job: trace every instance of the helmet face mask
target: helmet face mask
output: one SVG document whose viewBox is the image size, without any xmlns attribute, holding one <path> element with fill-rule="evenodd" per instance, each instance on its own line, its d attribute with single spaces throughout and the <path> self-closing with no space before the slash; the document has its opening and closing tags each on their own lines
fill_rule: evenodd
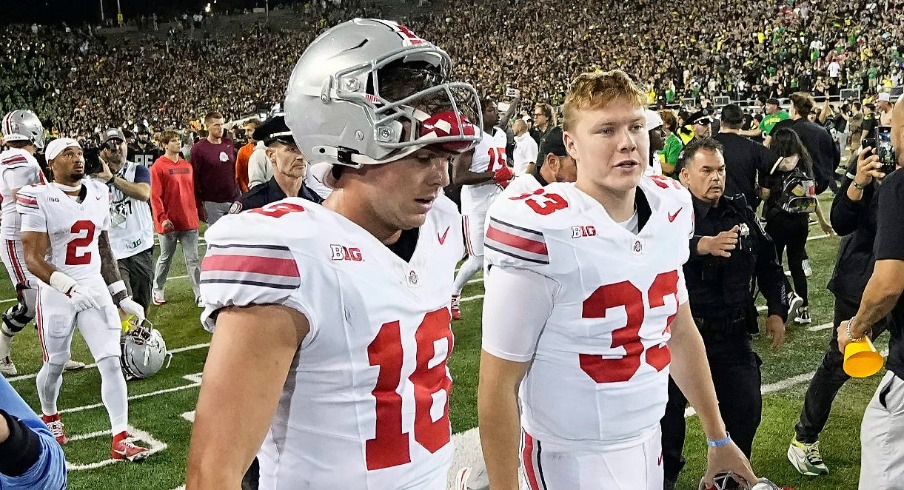
<svg viewBox="0 0 904 490">
<path fill-rule="evenodd" d="M 125 375 L 132 378 L 147 378 L 157 373 L 163 366 L 164 362 L 168 357 L 171 361 L 172 355 L 167 352 L 165 341 L 159 331 L 153 328 L 149 321 L 145 320 L 142 324 L 136 325 L 126 334 L 121 339 L 121 356 L 120 360 L 122 369 Z"/>
<path fill-rule="evenodd" d="M 44 145 L 44 129 L 42 124 L 38 117 L 32 112 L 27 110 L 15 110 L 5 115 L 2 121 L 2 132 L 4 141 L 8 142 L 13 141 L 29 141 L 39 149 L 43 149 Z"/>
<path fill-rule="evenodd" d="M 471 148 L 479 141 L 482 122 L 479 98 L 473 87 L 466 83 L 451 81 L 451 60 L 444 51 L 416 36 L 405 28 L 389 21 L 355 19 L 330 29 L 311 44 L 297 64 L 290 80 L 285 103 L 286 119 L 302 152 L 311 164 L 324 163 L 344 165 L 359 168 L 363 165 L 388 163 L 403 158 L 428 145 L 436 145 L 447 152 L 460 153 Z M 479 121 L 477 127 L 469 121 Z"/>
</svg>

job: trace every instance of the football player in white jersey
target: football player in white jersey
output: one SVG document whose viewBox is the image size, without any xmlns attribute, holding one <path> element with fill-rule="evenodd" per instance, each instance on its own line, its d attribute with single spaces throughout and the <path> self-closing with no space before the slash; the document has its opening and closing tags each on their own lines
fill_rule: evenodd
<svg viewBox="0 0 904 490">
<path fill-rule="evenodd" d="M 41 122 L 35 114 L 27 110 L 15 110 L 5 115 L 2 121 L 3 140 L 10 148 L 0 154 L 0 235 L 0 256 L 16 291 L 18 302 L 3 313 L 0 328 L 0 373 L 7 376 L 17 375 L 17 369 L 10 357 L 12 339 L 35 317 L 36 281 L 25 265 L 20 236 L 20 217 L 16 209 L 16 195 L 18 190 L 27 185 L 44 182 L 44 174 L 33 154 L 44 147 L 44 130 Z M 78 369 L 84 367 L 83 363 L 70 360 L 67 364 L 66 369 Z"/>
<path fill-rule="evenodd" d="M 451 61 L 446 53 L 395 22 L 358 18 L 327 30 L 304 51 L 290 78 L 285 104 L 285 119 L 300 150 L 323 181 L 335 189 L 322 205 L 291 197 L 259 209 L 227 216 L 207 231 L 208 251 L 202 265 L 201 295 L 206 307 L 201 319 L 214 333 L 203 376 L 189 456 L 187 482 L 189 490 L 236 488 L 256 453 L 260 463 L 260 489 L 445 489 L 453 453 L 448 408 L 451 379 L 445 363 L 453 347 L 449 306 L 455 265 L 463 255 L 459 213 L 441 191 L 448 182 L 448 160 L 477 143 L 480 131 L 466 117 L 480 118 L 479 98 L 472 86 L 451 80 Z"/>
<path fill-rule="evenodd" d="M 461 198 L 462 225 L 468 257 L 461 267 L 455 278 L 454 291 L 451 302 L 452 319 L 460 319 L 460 294 L 465 285 L 477 271 L 483 268 L 485 219 L 487 211 L 494 200 L 513 177 L 514 173 L 507 161 L 506 148 L 506 132 L 499 127 L 500 117 L 495 101 L 485 97 L 482 101 L 483 113 L 483 124 L 481 141 L 473 150 L 458 157 L 453 163 L 453 182 L 462 185 Z"/>
<path fill-rule="evenodd" d="M 126 383 L 120 365 L 120 337 L 121 325 L 117 307 L 143 321 L 143 308 L 127 296 L 107 235 L 110 224 L 110 192 L 103 182 L 85 178 L 85 163 L 80 145 L 72 138 L 60 138 L 47 145 L 46 156 L 55 179 L 53 183 L 32 185 L 20 189 L 17 196 L 17 209 L 22 215 L 22 240 L 27 268 L 38 280 L 37 325 L 43 351 L 43 365 L 36 379 L 43 419 L 61 445 L 68 441 L 57 406 L 64 363 L 69 359 L 72 336 L 77 325 L 95 359 L 101 378 L 101 393 L 112 427 L 111 457 L 115 460 L 133 461 L 147 456 L 147 449 L 133 443 L 128 436 L 128 407 Z"/>
<path fill-rule="evenodd" d="M 707 484 L 717 472 L 731 471 L 750 482 L 756 481 L 749 463 L 724 430 L 701 340 L 690 314 L 682 273 L 693 228 L 691 199 L 688 192 L 672 179 L 643 177 L 648 157 L 648 139 L 643 108 L 645 94 L 621 71 L 579 75 L 565 101 L 564 144 L 578 166 L 576 184 L 554 183 L 531 194 L 496 200 L 489 213 L 486 240 L 488 268 L 483 318 L 483 346 L 478 397 L 481 443 L 493 489 L 518 489 L 519 446 L 525 477 L 532 489 L 597 489 L 602 488 L 661 489 L 663 485 L 659 423 L 666 405 L 669 371 L 698 412 L 709 443 Z"/>
</svg>

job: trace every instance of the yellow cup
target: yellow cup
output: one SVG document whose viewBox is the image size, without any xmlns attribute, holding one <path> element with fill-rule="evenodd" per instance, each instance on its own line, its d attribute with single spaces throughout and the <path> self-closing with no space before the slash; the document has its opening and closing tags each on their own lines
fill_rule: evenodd
<svg viewBox="0 0 904 490">
<path fill-rule="evenodd" d="M 851 342 L 845 348 L 843 368 L 848 375 L 855 378 L 865 378 L 875 374 L 883 367 L 884 359 L 880 353 L 878 352 L 868 336 L 864 336 L 862 340 Z"/>
</svg>

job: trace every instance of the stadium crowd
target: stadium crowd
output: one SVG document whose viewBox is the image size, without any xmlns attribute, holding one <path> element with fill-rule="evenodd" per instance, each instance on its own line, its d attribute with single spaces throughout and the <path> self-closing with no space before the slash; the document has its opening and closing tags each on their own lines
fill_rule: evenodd
<svg viewBox="0 0 904 490">
<path fill-rule="evenodd" d="M 449 0 L 442 11 L 410 15 L 411 28 L 450 52 L 459 75 L 490 95 L 504 95 L 506 87 L 520 88 L 525 105 L 540 101 L 560 105 L 570 80 L 586 69 L 627 67 L 659 103 L 674 103 L 685 97 L 727 95 L 736 101 L 758 95 L 781 98 L 797 90 L 837 94 L 840 88 L 860 87 L 864 90 L 900 85 L 904 76 L 904 29 L 897 20 L 904 14 L 904 1 L 858 2 L 756 1 L 721 0 L 715 3 L 673 2 L 664 9 L 659 1 L 618 2 L 522 0 L 517 2 Z M 131 126 L 145 118 L 153 129 L 185 128 L 213 106 L 225 111 L 228 120 L 280 103 L 296 55 L 325 27 L 352 16 L 380 16 L 380 7 L 368 2 L 348 3 L 330 10 L 297 9 L 299 28 L 286 31 L 254 23 L 238 33 L 190 35 L 183 29 L 171 29 L 169 35 L 138 38 L 106 37 L 89 28 L 18 26 L 0 34 L 0 49 L 8 53 L 0 62 L 0 112 L 29 106 L 54 129 L 72 136 L 96 133 L 99 125 Z M 603 14 L 625 20 L 610 31 Z"/>
</svg>

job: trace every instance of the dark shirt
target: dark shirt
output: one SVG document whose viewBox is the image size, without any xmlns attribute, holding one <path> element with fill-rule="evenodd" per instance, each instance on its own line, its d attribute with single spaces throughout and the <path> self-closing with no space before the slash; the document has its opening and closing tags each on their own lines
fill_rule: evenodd
<svg viewBox="0 0 904 490">
<path fill-rule="evenodd" d="M 876 128 L 878 128 L 880 124 L 880 117 L 876 114 L 871 113 L 864 115 L 863 120 L 861 124 L 861 131 L 867 131 L 866 137 L 874 137 L 875 135 Z"/>
<path fill-rule="evenodd" d="M 717 320 L 732 320 L 745 315 L 751 315 L 754 323 L 756 316 L 753 306 L 753 281 L 755 277 L 766 300 L 769 314 L 787 318 L 788 306 L 782 269 L 778 262 L 774 245 L 771 239 L 760 226 L 755 214 L 747 205 L 741 195 L 734 197 L 721 197 L 716 207 L 694 197 L 695 229 L 690 245 L 690 258 L 683 268 L 693 317 Z M 747 225 L 748 235 L 739 237 L 738 246 L 728 258 L 696 254 L 700 237 L 715 236 L 743 223 Z"/>
<path fill-rule="evenodd" d="M 140 142 L 136 142 L 135 144 L 128 146 L 127 160 L 132 161 L 145 167 L 150 167 L 159 158 L 165 154 L 163 150 L 152 143 L 140 144 Z"/>
<path fill-rule="evenodd" d="M 236 152 L 231 139 L 223 138 L 220 144 L 210 143 L 207 139 L 203 139 L 193 146 L 191 152 L 191 163 L 194 171 L 195 185 L 195 192 L 199 202 L 207 201 L 220 203 L 233 202 L 238 194 L 237 186 L 235 180 L 235 170 Z"/>
<path fill-rule="evenodd" d="M 542 187 L 545 187 L 550 184 L 542 177 L 542 176 L 540 172 L 540 166 L 536 165 L 533 170 L 532 175 L 539 183 Z"/>
<path fill-rule="evenodd" d="M 874 267 L 875 260 L 874 249 L 876 230 L 878 203 L 878 184 L 874 182 L 864 189 L 862 198 L 856 202 L 850 200 L 847 195 L 848 187 L 853 183 L 850 177 L 856 169 L 856 160 L 849 169 L 850 175 L 843 181 L 840 189 L 832 203 L 830 215 L 830 222 L 836 233 L 842 237 L 833 273 L 827 287 L 835 296 L 842 296 L 854 302 L 859 302 Z"/>
<path fill-rule="evenodd" d="M 802 118 L 794 122 L 790 127 L 800 138 L 804 146 L 808 151 L 813 161 L 813 168 L 815 176 L 817 194 L 821 193 L 829 186 L 829 182 L 834 178 L 834 172 L 840 162 L 840 151 L 829 133 L 824 127 Z"/>
<path fill-rule="evenodd" d="M 904 226 L 902 226 L 902 216 L 904 216 L 904 171 L 898 169 L 887 176 L 878 191 L 877 232 L 875 242 L 875 259 L 904 261 Z M 894 308 L 889 316 L 889 330 L 891 334 L 890 349 L 888 357 L 887 368 L 900 378 L 904 378 L 904 296 L 900 296 Z"/>
<path fill-rule="evenodd" d="M 287 196 L 279 186 L 275 178 L 273 176 L 268 182 L 256 186 L 239 198 L 232 206 L 229 211 L 232 215 L 245 210 L 259 208 L 269 204 L 286 198 Z M 324 200 L 313 191 L 303 184 L 302 184 L 296 197 L 300 197 L 319 204 Z"/>
<path fill-rule="evenodd" d="M 764 146 L 749 139 L 733 133 L 718 133 L 714 138 L 725 146 L 723 152 L 726 165 L 726 184 L 725 195 L 743 194 L 747 202 L 752 209 L 756 209 L 760 201 L 757 191 L 757 187 L 764 187 L 766 183 L 766 178 L 778 158 L 776 154 Z"/>
<path fill-rule="evenodd" d="M 552 129 L 556 127 L 549 123 L 548 124 L 546 131 L 541 131 L 535 127 L 530 130 L 530 136 L 537 142 L 538 148 L 542 149 L 545 141 Z M 538 162 L 539 167 L 543 162 Z"/>
</svg>

